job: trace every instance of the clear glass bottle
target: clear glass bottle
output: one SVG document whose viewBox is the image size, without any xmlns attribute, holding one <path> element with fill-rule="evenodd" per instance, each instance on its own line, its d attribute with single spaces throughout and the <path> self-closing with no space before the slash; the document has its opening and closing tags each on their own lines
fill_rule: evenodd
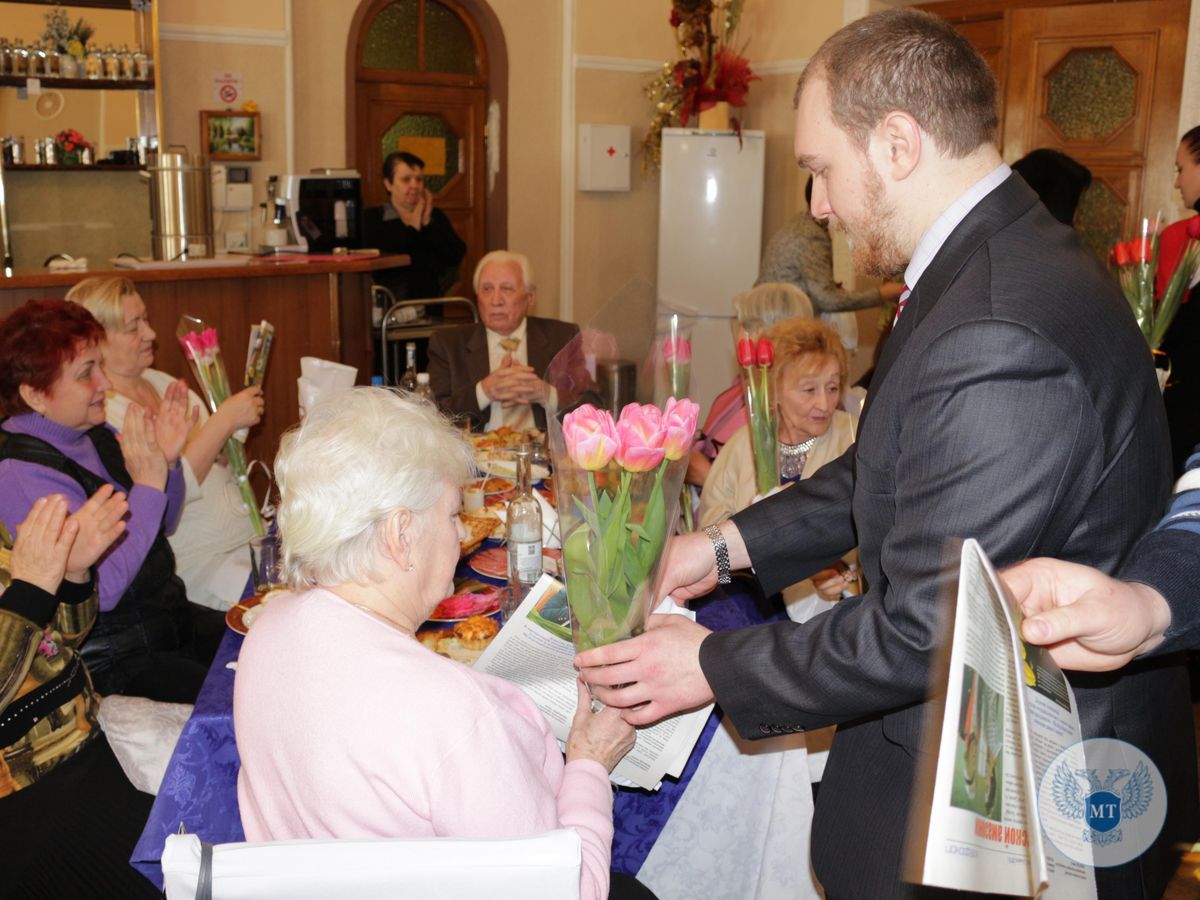
<svg viewBox="0 0 1200 900">
<path fill-rule="evenodd" d="M 516 450 L 517 490 L 507 507 L 505 532 L 508 551 L 508 591 L 504 600 L 503 613 L 505 620 L 513 613 L 542 574 L 542 522 L 541 509 L 531 490 L 531 469 L 532 447 L 526 443 Z"/>
<path fill-rule="evenodd" d="M 405 343 L 406 355 L 406 369 L 400 379 L 400 387 L 406 391 L 415 392 L 417 388 L 416 355 L 416 346 L 415 342 L 410 341 Z"/>
<path fill-rule="evenodd" d="M 430 383 L 430 376 L 428 372 L 421 372 L 416 375 L 417 385 L 415 391 L 416 395 L 432 404 L 435 402 L 433 392 Z"/>
</svg>

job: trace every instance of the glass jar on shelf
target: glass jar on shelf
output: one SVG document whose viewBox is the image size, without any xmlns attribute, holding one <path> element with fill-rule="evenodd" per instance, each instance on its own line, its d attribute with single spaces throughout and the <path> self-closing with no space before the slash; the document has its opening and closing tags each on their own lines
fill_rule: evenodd
<svg viewBox="0 0 1200 900">
<path fill-rule="evenodd" d="M 127 45 L 122 45 L 118 53 L 119 66 L 122 79 L 131 80 L 136 77 L 136 67 L 133 54 L 129 49 Z"/>
<path fill-rule="evenodd" d="M 35 43 L 28 48 L 27 73 L 30 77 L 38 77 L 46 74 L 46 63 L 47 59 L 45 51 L 38 43 Z"/>
<path fill-rule="evenodd" d="M 44 62 L 43 60 L 44 74 L 49 77 L 58 77 L 60 73 L 60 68 L 58 64 L 58 53 L 57 48 L 53 41 L 48 39 L 43 42 Z"/>
<path fill-rule="evenodd" d="M 120 64 L 118 52 L 109 43 L 102 52 L 102 57 L 104 77 L 108 79 L 115 80 L 120 79 Z"/>
<path fill-rule="evenodd" d="M 141 80 L 150 80 L 152 71 L 151 58 L 145 51 L 138 47 L 133 54 L 137 78 Z"/>
<path fill-rule="evenodd" d="M 9 73 L 16 75 L 26 75 L 28 71 L 29 59 L 29 52 L 22 42 L 18 41 L 11 47 L 9 58 Z"/>
<path fill-rule="evenodd" d="M 103 58 L 101 52 L 98 48 L 94 47 L 88 51 L 84 59 L 84 74 L 87 79 L 100 79 L 103 75 Z"/>
</svg>

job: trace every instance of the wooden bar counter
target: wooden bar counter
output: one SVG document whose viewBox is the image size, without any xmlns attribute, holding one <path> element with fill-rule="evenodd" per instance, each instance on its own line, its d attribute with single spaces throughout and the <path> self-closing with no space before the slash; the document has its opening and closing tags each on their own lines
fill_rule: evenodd
<svg viewBox="0 0 1200 900">
<path fill-rule="evenodd" d="M 391 255 L 372 258 L 314 259 L 282 257 L 278 260 L 252 260 L 241 264 L 221 265 L 211 261 L 185 262 L 169 268 L 18 274 L 9 278 L 0 277 L 0 317 L 29 299 L 63 297 L 76 282 L 90 276 L 124 276 L 134 281 L 146 304 L 150 323 L 158 335 L 154 367 L 184 379 L 188 387 L 199 392 L 175 336 L 181 315 L 197 316 L 218 330 L 224 358 L 232 383 L 241 384 L 250 326 L 266 318 L 276 329 L 265 381 L 265 411 L 262 423 L 251 431 L 247 445 L 248 457 L 272 463 L 282 434 L 298 420 L 298 380 L 302 356 L 314 356 L 356 366 L 359 384 L 369 384 L 372 366 L 372 339 L 370 289 L 372 272 L 408 265 L 408 256 Z"/>
</svg>

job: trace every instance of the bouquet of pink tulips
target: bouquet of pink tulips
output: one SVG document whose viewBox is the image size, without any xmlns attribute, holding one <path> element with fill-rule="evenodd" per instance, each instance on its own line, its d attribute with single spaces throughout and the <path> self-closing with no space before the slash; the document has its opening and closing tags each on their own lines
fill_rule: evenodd
<svg viewBox="0 0 1200 900">
<path fill-rule="evenodd" d="M 230 395 L 229 381 L 220 348 L 216 330 L 197 318 L 186 315 L 182 316 L 176 332 L 183 351 L 211 413 L 215 413 L 217 409 Z M 244 445 L 234 437 L 230 437 L 225 444 L 225 453 L 253 527 L 259 536 L 265 535 L 265 529 L 259 513 L 258 502 L 248 478 L 248 468 Z"/>
<path fill-rule="evenodd" d="M 627 404 L 615 421 L 609 412 L 586 404 L 565 415 L 561 427 L 552 422 L 551 449 L 554 459 L 566 582 L 576 648 L 583 649 L 612 643 L 641 633 L 649 613 L 658 566 L 677 514 L 676 505 L 698 421 L 699 407 L 690 400 L 671 397 L 662 410 L 650 404 Z"/>
</svg>

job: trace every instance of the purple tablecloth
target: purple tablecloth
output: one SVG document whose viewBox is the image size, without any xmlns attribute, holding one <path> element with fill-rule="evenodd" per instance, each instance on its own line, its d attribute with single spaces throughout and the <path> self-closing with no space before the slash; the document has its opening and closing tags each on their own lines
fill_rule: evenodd
<svg viewBox="0 0 1200 900">
<path fill-rule="evenodd" d="M 132 864 L 157 886 L 162 887 L 161 854 L 167 837 L 182 828 L 213 844 L 245 840 L 239 813 L 236 786 L 240 760 L 235 741 L 232 712 L 234 672 L 225 665 L 237 658 L 244 638 L 229 631 L 222 641 L 191 716 L 180 737 L 145 828 L 131 858 Z M 612 853 L 612 868 L 636 876 L 688 784 L 719 722 L 719 711 L 713 712 L 679 781 L 666 779 L 658 792 L 619 788 L 614 805 L 615 832 Z M 714 630 L 727 630 L 766 621 L 749 594 L 730 592 L 714 594 L 696 610 L 699 622 Z"/>
</svg>

